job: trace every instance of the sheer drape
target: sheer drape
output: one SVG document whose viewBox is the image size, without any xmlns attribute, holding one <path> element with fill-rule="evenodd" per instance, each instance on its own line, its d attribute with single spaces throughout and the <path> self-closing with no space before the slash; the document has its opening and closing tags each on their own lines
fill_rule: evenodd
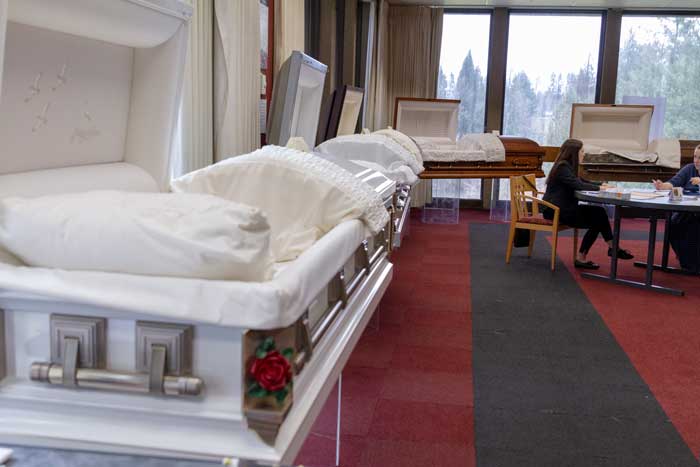
<svg viewBox="0 0 700 467">
<path fill-rule="evenodd" d="M 250 152 L 259 147 L 260 139 L 259 105 L 261 89 L 260 64 L 260 6 L 258 0 L 214 0 L 215 21 L 214 48 L 214 152 L 216 161 Z"/>
<path fill-rule="evenodd" d="M 388 16 L 388 57 L 387 102 L 389 118 L 392 123 L 396 97 L 436 98 L 443 20 L 443 9 L 418 6 L 390 6 Z M 431 180 L 425 180 L 418 183 L 413 192 L 412 207 L 421 207 L 431 200 Z"/>
<path fill-rule="evenodd" d="M 295 50 L 304 52 L 305 42 L 305 4 L 304 0 L 275 0 L 274 20 L 275 24 L 274 31 L 274 71 L 276 76 L 282 64 L 291 54 Z"/>
<path fill-rule="evenodd" d="M 212 60 L 213 54 L 212 40 L 213 32 L 213 0 L 190 0 L 193 7 L 193 16 L 190 23 L 190 35 L 183 87 L 183 94 L 178 122 L 178 132 L 174 142 L 172 176 L 178 176 L 209 165 L 214 161 L 213 144 Z"/>
</svg>

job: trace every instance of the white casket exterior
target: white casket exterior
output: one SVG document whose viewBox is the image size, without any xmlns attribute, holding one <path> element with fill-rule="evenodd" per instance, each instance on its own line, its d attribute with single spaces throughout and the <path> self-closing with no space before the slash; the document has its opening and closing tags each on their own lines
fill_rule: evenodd
<svg viewBox="0 0 700 467">
<path fill-rule="evenodd" d="M 344 263 L 331 282 L 319 287 L 305 283 L 299 287 L 321 291 L 300 310 L 287 310 L 298 318 L 293 325 L 279 329 L 254 329 L 199 319 L 196 314 L 175 317 L 115 308 L 95 302 L 0 287 L 0 443 L 213 460 L 229 457 L 291 463 L 390 280 L 392 269 L 386 258 L 389 240 L 380 236 L 339 260 Z M 167 190 L 171 149 L 179 105 L 191 7 L 179 0 L 0 0 L 0 68 L 0 142 L 0 196 L 32 196 L 103 189 L 155 192 Z M 121 391 L 106 383 L 102 390 L 84 387 L 65 387 L 66 380 L 52 385 L 31 380 L 30 373 L 37 361 L 56 363 L 55 354 L 70 350 L 59 321 L 52 329 L 52 316 L 68 315 L 87 322 L 80 345 L 103 340 L 102 369 L 124 377 Z M 295 347 L 294 389 L 283 414 L 274 414 L 252 408 L 246 394 L 246 364 L 259 339 L 271 333 Z M 196 377 L 204 383 L 200 395 L 171 397 L 152 390 L 151 381 L 158 381 L 157 365 L 149 363 L 138 340 L 144 324 L 188 326 L 188 338 L 176 335 L 181 349 L 191 345 L 191 373 L 183 373 L 183 378 Z M 6 252 L 0 252 L 4 267 L 17 266 Z M 46 274 L 47 287 L 61 275 Z M 172 352 L 164 363 L 167 372 L 174 360 Z M 75 361 L 81 366 L 85 356 L 81 350 Z M 64 376 L 69 373 L 66 359 L 62 360 Z M 334 241 L 331 231 L 325 244 Z M 90 292 L 99 297 L 99 287 Z M 148 293 L 163 294 L 163 288 Z"/>
</svg>

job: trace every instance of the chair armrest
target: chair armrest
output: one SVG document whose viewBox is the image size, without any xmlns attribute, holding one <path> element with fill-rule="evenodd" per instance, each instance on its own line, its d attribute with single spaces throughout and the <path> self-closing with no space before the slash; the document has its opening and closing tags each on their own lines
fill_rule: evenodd
<svg viewBox="0 0 700 467">
<path fill-rule="evenodd" d="M 558 214 L 559 210 L 559 207 L 551 203 L 535 197 L 528 195 L 524 195 L 524 198 L 534 203 L 535 204 L 545 206 L 550 208 L 555 211 L 555 214 Z"/>
</svg>

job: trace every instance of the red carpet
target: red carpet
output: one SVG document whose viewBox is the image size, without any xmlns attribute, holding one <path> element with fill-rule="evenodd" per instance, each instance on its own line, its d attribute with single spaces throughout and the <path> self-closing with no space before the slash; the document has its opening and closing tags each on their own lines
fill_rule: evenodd
<svg viewBox="0 0 700 467">
<path fill-rule="evenodd" d="M 686 297 L 676 297 L 583 278 L 573 266 L 570 255 L 571 238 L 562 238 L 559 245 L 558 255 L 564 262 L 631 360 L 636 369 L 648 385 L 668 416 L 692 451 L 697 455 L 700 451 L 700 349 L 700 278 L 654 272 L 654 283 L 684 290 Z M 601 272 L 609 273 L 609 260 L 606 247 L 602 241 L 597 241 L 592 251 L 591 259 L 601 264 Z M 644 270 L 633 266 L 631 261 L 620 261 L 618 274 L 622 277 L 644 281 Z M 646 260 L 647 241 L 625 241 L 622 246 L 632 251 L 636 259 Z M 648 222 L 637 221 L 628 227 L 637 230 L 648 230 Z M 660 259 L 661 242 L 657 247 L 657 263 Z M 671 252 L 672 264 L 678 266 Z"/>
<path fill-rule="evenodd" d="M 472 354 L 469 242 L 468 225 L 464 211 L 460 225 L 424 225 L 414 218 L 409 236 L 391 258 L 395 265 L 394 278 L 372 322 L 355 349 L 343 374 L 341 440 L 341 466 L 346 467 L 467 467 L 475 465 L 473 419 Z M 308 467 L 329 467 L 335 465 L 335 441 L 337 398 L 335 391 L 324 408 L 296 461 Z"/>
</svg>

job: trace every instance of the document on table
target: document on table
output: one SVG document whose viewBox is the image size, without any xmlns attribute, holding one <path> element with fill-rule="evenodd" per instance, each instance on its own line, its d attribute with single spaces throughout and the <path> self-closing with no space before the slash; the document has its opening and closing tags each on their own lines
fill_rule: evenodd
<svg viewBox="0 0 700 467">
<path fill-rule="evenodd" d="M 667 192 L 662 193 L 655 191 L 632 191 L 630 196 L 634 199 L 646 200 L 659 198 L 663 197 L 668 196 Z"/>
</svg>

